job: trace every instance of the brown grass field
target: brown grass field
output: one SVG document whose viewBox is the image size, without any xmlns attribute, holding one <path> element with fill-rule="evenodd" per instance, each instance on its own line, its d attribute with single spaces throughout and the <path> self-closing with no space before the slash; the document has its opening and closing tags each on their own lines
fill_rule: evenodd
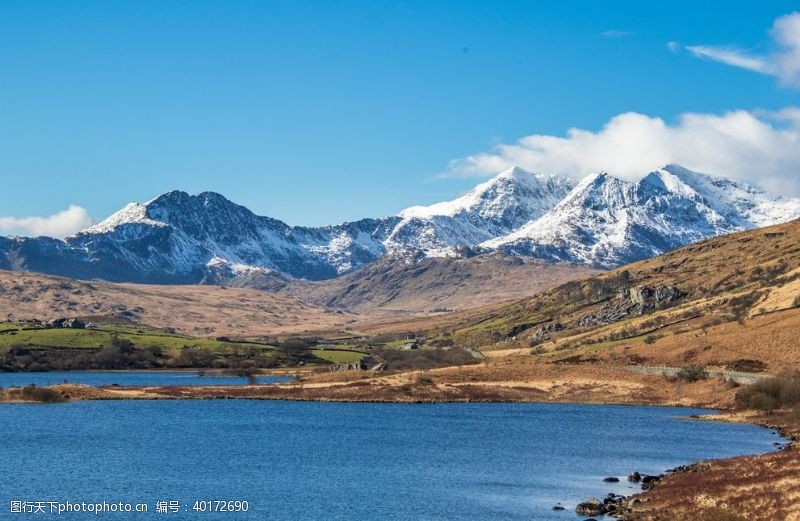
<svg viewBox="0 0 800 521">
<path fill-rule="evenodd" d="M 290 298 L 251 289 L 224 288 L 217 286 L 182 286 L 119 284 L 95 281 L 88 282 L 28 273 L 0 271 L 0 319 L 36 319 L 45 320 L 58 317 L 91 316 L 121 317 L 153 327 L 172 328 L 190 335 L 208 337 L 223 335 L 246 337 L 289 334 L 308 334 L 320 331 L 334 331 L 346 328 L 360 317 L 351 313 L 306 304 Z"/>
</svg>

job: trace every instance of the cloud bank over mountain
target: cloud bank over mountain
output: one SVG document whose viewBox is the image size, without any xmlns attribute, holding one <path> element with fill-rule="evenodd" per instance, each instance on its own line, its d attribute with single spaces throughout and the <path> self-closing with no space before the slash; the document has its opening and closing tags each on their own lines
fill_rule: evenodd
<svg viewBox="0 0 800 521">
<path fill-rule="evenodd" d="M 492 176 L 515 165 L 530 171 L 581 178 L 599 171 L 606 171 L 626 180 L 635 180 L 663 164 L 677 163 L 700 172 L 724 172 L 727 177 L 760 185 L 778 193 L 800 195 L 800 108 L 790 107 L 777 112 L 736 110 L 719 115 L 703 113 L 683 113 L 674 123 L 635 112 L 622 113 L 612 118 L 597 131 L 571 127 L 564 136 L 535 134 L 524 137 L 511 144 L 501 144 L 491 150 L 451 161 L 442 177 Z"/>
</svg>

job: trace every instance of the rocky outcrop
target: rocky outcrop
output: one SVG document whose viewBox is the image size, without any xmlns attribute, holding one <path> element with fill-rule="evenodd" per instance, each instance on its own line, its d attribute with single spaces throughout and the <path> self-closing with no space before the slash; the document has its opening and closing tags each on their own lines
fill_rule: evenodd
<svg viewBox="0 0 800 521">
<path fill-rule="evenodd" d="M 608 514 L 613 516 L 621 511 L 622 507 L 626 500 L 626 497 L 612 493 L 609 493 L 602 501 L 595 498 L 590 499 L 577 505 L 575 510 L 578 515 L 589 517 L 602 516 Z"/>
<path fill-rule="evenodd" d="M 587 517 L 601 516 L 607 513 L 603 502 L 595 498 L 592 498 L 577 505 L 575 510 L 577 514 Z"/>
<path fill-rule="evenodd" d="M 660 286 L 653 288 L 644 285 L 640 285 L 626 290 L 625 295 L 630 303 L 638 307 L 640 313 L 646 311 L 654 309 L 663 309 L 672 305 L 686 296 L 686 293 L 674 286 Z"/>
<path fill-rule="evenodd" d="M 655 310 L 664 309 L 675 304 L 684 298 L 687 294 L 675 286 L 658 286 L 654 288 L 644 285 L 639 285 L 621 290 L 615 299 L 596 310 L 581 317 L 575 322 L 578 327 L 599 326 L 611 324 L 633 316 L 639 316 Z"/>
<path fill-rule="evenodd" d="M 629 482 L 634 483 L 641 483 L 642 489 L 646 490 L 650 488 L 656 484 L 664 475 L 653 475 L 641 474 L 638 472 L 633 472 L 627 478 Z"/>
<path fill-rule="evenodd" d="M 556 332 L 561 331 L 565 329 L 565 325 L 559 322 L 554 322 L 541 327 L 535 331 L 531 338 L 531 342 L 541 343 L 550 339 L 552 333 Z"/>
<path fill-rule="evenodd" d="M 599 309 L 589 313 L 579 318 L 576 322 L 577 326 L 581 327 L 606 325 L 620 321 L 628 317 L 631 313 L 633 307 L 628 301 L 618 301 L 603 306 Z"/>
<path fill-rule="evenodd" d="M 371 356 L 366 356 L 360 360 L 351 362 L 346 362 L 333 365 L 329 368 L 331 372 L 348 371 L 364 371 L 372 367 L 372 370 L 382 371 L 386 369 L 385 364 L 375 364 L 375 360 Z M 382 365 L 384 366 L 381 368 L 377 368 Z"/>
</svg>

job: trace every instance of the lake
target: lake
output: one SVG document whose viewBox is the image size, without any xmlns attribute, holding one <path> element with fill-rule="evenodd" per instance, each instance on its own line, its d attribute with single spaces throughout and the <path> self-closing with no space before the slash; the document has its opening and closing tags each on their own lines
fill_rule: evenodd
<svg viewBox="0 0 800 521">
<path fill-rule="evenodd" d="M 769 452 L 780 438 L 772 431 L 755 426 L 692 421 L 678 417 L 703 411 L 673 408 L 542 404 L 449 404 L 427 405 L 320 403 L 236 400 L 76 402 L 52 405 L 0 404 L 0 519 L 10 512 L 10 501 L 130 502 L 148 504 L 149 513 L 102 514 L 99 519 L 179 519 L 380 520 L 556 520 L 575 519 L 574 504 L 610 492 L 630 494 L 638 490 L 624 479 L 629 472 L 657 473 L 692 460 Z M 192 509 L 199 500 L 247 501 L 248 513 L 196 513 Z M 155 513 L 158 501 L 175 501 L 178 513 Z M 620 484 L 602 483 L 603 476 L 623 477 Z M 67 514 L 66 519 L 91 519 L 90 514 Z M 550 510 L 558 501 L 569 509 L 563 513 Z"/>
<path fill-rule="evenodd" d="M 223 376 L 218 372 L 208 371 L 205 376 L 200 376 L 195 371 L 72 371 L 70 372 L 34 372 L 0 373 L 0 387 L 23 386 L 33 384 L 40 386 L 59 384 L 67 382 L 99 386 L 117 384 L 123 386 L 159 386 L 182 385 L 202 386 L 233 385 L 246 385 L 248 381 L 247 377 Z M 292 377 L 257 376 L 256 381 L 261 384 L 285 382 L 291 381 Z"/>
</svg>

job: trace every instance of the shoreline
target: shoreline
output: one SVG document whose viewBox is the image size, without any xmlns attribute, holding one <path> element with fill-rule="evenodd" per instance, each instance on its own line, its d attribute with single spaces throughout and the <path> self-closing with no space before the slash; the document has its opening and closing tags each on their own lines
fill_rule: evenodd
<svg viewBox="0 0 800 521">
<path fill-rule="evenodd" d="M 769 463 L 780 460 L 782 468 L 795 469 L 800 477 L 799 427 L 784 417 L 734 410 L 728 404 L 705 400 L 674 399 L 642 394 L 587 393 L 581 384 L 575 384 L 579 393 L 543 392 L 539 381 L 529 382 L 478 382 L 407 384 L 419 375 L 415 372 L 371 377 L 365 381 L 352 375 L 343 378 L 317 374 L 318 378 L 284 383 L 250 385 L 202 386 L 95 387 L 81 384 L 64 384 L 48 387 L 65 396 L 67 401 L 132 400 L 212 400 L 229 399 L 347 403 L 415 404 L 430 405 L 449 403 L 511 403 L 605 405 L 648 407 L 695 408 L 714 412 L 679 416 L 686 420 L 752 424 L 777 431 L 781 439 L 781 446 L 762 454 L 707 461 L 696 461 L 665 471 L 662 478 L 649 489 L 631 495 L 618 502 L 618 518 L 631 521 L 653 521 L 664 519 L 663 512 L 677 509 L 673 518 L 721 509 L 728 513 L 727 499 L 713 500 L 715 489 L 705 482 L 712 479 L 721 482 L 735 481 L 743 472 L 740 467 L 744 465 L 750 472 L 758 474 L 756 482 L 770 484 Z M 736 507 L 747 515 L 746 519 L 781 519 L 754 507 Z M 8 389 L 0 389 L 0 403 L 32 404 L 36 401 L 8 400 Z M 557 382 L 551 382 L 551 389 L 561 389 Z M 800 499 L 795 499 L 796 505 L 800 513 Z M 800 517 L 784 517 L 794 520 Z"/>
</svg>

